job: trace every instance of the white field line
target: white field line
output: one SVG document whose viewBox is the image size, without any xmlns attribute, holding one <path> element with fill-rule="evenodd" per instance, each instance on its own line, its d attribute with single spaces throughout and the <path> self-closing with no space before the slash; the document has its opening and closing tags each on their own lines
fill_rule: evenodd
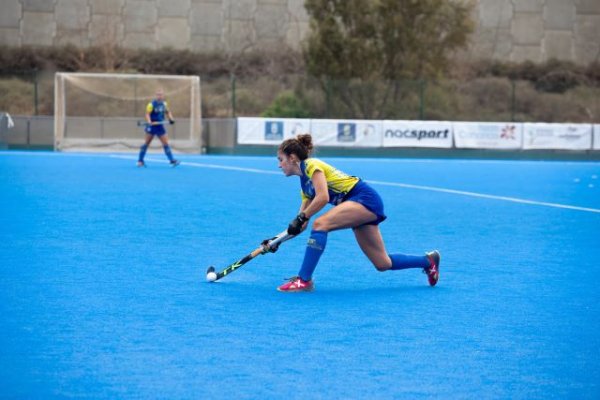
<svg viewBox="0 0 600 400">
<path fill-rule="evenodd" d="M 182 161 L 181 164 L 182 165 L 197 167 L 202 168 L 208 168 L 228 170 L 257 173 L 265 174 L 280 175 L 281 172 L 258 169 L 241 167 L 226 166 L 222 165 L 214 164 L 200 163 L 188 161 Z M 131 156 L 111 155 L 110 158 L 116 158 L 132 160 L 136 160 L 139 158 Z M 147 157 L 146 157 L 144 162 L 168 163 L 168 160 L 159 160 Z"/>
<path fill-rule="evenodd" d="M 519 165 L 528 164 L 534 164 L 538 166 L 549 166 L 555 163 L 560 163 L 563 165 L 596 165 L 600 166 L 600 162 L 591 160 L 574 161 L 556 160 L 496 160 L 474 159 L 419 159 L 375 158 L 332 157 L 324 157 L 324 159 L 329 159 L 333 160 L 337 163 L 351 162 L 352 164 L 359 163 L 410 163 L 414 164 L 425 163 L 429 164 L 433 163 L 474 164 L 497 164 L 518 163 Z M 0 156 L 29 156 L 52 157 L 106 157 L 130 159 L 134 159 L 134 156 L 123 155 L 112 153 L 63 152 L 45 151 L 11 150 L 9 151 L 0 151 Z M 259 160 L 265 160 L 271 158 L 275 164 L 277 162 L 275 156 L 243 156 L 244 159 Z M 217 157 L 221 160 L 239 160 L 241 156 L 225 155 L 213 156 L 207 155 L 206 158 Z M 157 159 L 151 161 L 160 162 Z"/>
<path fill-rule="evenodd" d="M 459 195 L 482 198 L 492 199 L 524 204 L 528 204 L 542 206 L 575 210 L 596 213 L 600 213 L 600 209 L 591 208 L 567 205 L 556 203 L 543 202 L 511 197 L 491 195 L 472 192 L 426 186 L 378 181 L 368 181 L 370 184 L 399 187 L 421 190 L 455 194 Z"/>
<path fill-rule="evenodd" d="M 232 170 L 246 172 L 258 173 L 262 174 L 281 175 L 282 173 L 278 171 L 274 171 L 266 170 L 251 168 L 240 167 L 226 166 L 215 164 L 211 164 L 191 162 L 186 162 L 181 163 L 187 166 L 192 166 L 202 168 L 208 168 L 228 170 Z"/>
<path fill-rule="evenodd" d="M 374 185 L 389 186 L 436 192 L 446 193 L 472 197 L 490 199 L 510 202 L 548 207 L 581 211 L 595 213 L 600 213 L 600 209 L 568 205 L 556 203 L 544 202 L 517 198 L 504 196 L 491 195 L 473 192 L 464 191 L 427 186 L 380 181 L 368 180 L 367 182 Z M 281 172 L 251 168 L 224 166 L 222 165 L 191 162 L 185 161 L 182 165 L 204 168 L 208 168 L 239 171 L 275 175 L 281 174 Z M 113 158 L 136 159 L 136 157 L 126 156 L 120 156 L 112 155 Z M 148 158 L 147 161 L 160 162 L 165 163 L 168 161 L 157 160 Z"/>
<path fill-rule="evenodd" d="M 370 184 L 376 185 L 398 187 L 459 195 L 479 198 L 483 198 L 523 204 L 527 204 L 554 208 L 567 209 L 595 213 L 600 213 L 600 209 L 545 202 L 502 196 L 491 195 L 473 192 L 464 191 L 434 187 L 399 183 L 368 180 Z M 280 175 L 282 172 L 251 168 L 237 167 L 186 161 L 181 163 L 183 165 L 201 168 L 207 168 L 238 171 L 274 175 Z M 63 156 L 65 155 L 79 157 L 106 157 L 106 155 L 92 154 L 87 154 L 44 152 L 11 151 L 9 152 L 0 152 L 0 156 L 16 155 L 37 156 Z M 107 157 L 131 160 L 137 160 L 137 157 L 133 156 L 112 154 Z M 160 160 L 147 157 L 146 161 L 161 163 L 166 163 L 166 160 Z"/>
</svg>

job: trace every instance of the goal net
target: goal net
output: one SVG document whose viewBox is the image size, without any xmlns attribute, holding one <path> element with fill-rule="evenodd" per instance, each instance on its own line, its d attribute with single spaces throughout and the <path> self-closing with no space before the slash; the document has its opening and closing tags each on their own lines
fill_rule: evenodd
<svg viewBox="0 0 600 400">
<path fill-rule="evenodd" d="M 162 91 L 175 120 L 175 125 L 165 125 L 171 147 L 178 152 L 201 153 L 201 133 L 200 79 L 196 76 L 126 74 L 80 73 L 56 73 L 55 78 L 55 108 L 54 149 L 60 151 L 137 151 L 143 143 L 146 107 L 156 96 L 157 91 Z M 162 149 L 159 140 L 153 140 L 149 151 Z"/>
</svg>

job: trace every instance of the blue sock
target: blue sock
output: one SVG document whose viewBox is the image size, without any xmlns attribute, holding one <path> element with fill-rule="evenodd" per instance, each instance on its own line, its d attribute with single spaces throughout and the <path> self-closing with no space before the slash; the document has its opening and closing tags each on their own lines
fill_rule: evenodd
<svg viewBox="0 0 600 400">
<path fill-rule="evenodd" d="M 395 254 L 388 254 L 392 261 L 392 265 L 391 270 L 398 270 L 412 268 L 426 268 L 430 266 L 429 258 L 426 256 L 420 256 L 408 255 L 397 253 Z"/>
<path fill-rule="evenodd" d="M 141 146 L 138 160 L 139 162 L 143 162 L 148 146 L 145 144 Z"/>
<path fill-rule="evenodd" d="M 163 148 L 166 155 L 171 162 L 173 161 L 173 157 L 170 146 L 168 145 L 164 145 Z"/>
<path fill-rule="evenodd" d="M 324 231 L 318 231 L 312 230 L 308 241 L 303 263 L 300 270 L 299 275 L 305 282 L 311 279 L 318 262 L 326 246 L 328 233 Z"/>
</svg>

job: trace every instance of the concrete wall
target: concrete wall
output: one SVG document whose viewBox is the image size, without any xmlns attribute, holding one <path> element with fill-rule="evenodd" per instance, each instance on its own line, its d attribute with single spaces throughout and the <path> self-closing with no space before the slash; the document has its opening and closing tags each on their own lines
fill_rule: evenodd
<svg viewBox="0 0 600 400">
<path fill-rule="evenodd" d="M 519 62 L 527 60 L 540 62 L 553 58 L 572 61 L 582 64 L 600 60 L 600 0 L 479 0 L 475 13 L 475 19 L 478 23 L 471 47 L 471 54 L 480 58 L 491 58 Z"/>
<path fill-rule="evenodd" d="M 281 48 L 286 46 L 297 49 L 309 30 L 308 16 L 303 5 L 305 0 L 1 0 L 0 5 L 0 44 L 15 46 L 30 45 L 57 45 L 71 43 L 80 46 L 115 44 L 125 47 L 157 49 L 164 46 L 199 51 L 216 51 L 237 52 L 253 48 Z M 492 58 L 509 61 L 543 61 L 553 57 L 585 64 L 600 58 L 600 0 L 475 0 L 477 5 L 473 14 L 478 26 L 468 53 L 473 58 Z"/>
<path fill-rule="evenodd" d="M 0 149 L 7 148 L 34 148 L 52 149 L 54 144 L 54 116 L 11 116 L 14 123 L 14 127 L 7 129 L 7 120 L 4 113 L 0 113 Z M 229 148 L 234 148 L 236 143 L 235 139 L 236 119 L 230 118 L 223 119 L 202 119 L 202 147 Z M 77 138 L 109 137 L 100 133 L 96 126 L 101 122 L 93 118 L 83 118 L 84 125 L 79 125 Z M 118 138 L 133 139 L 138 138 L 140 146 L 143 139 L 143 132 L 139 130 L 125 130 L 121 129 Z M 177 126 L 172 126 L 169 133 L 171 139 L 177 139 L 177 135 L 173 130 Z M 126 121 L 128 127 L 135 126 L 135 120 Z M 158 141 L 153 141 L 156 146 Z"/>
<path fill-rule="evenodd" d="M 117 44 L 124 47 L 153 49 L 168 46 L 178 49 L 190 49 L 198 51 L 225 51 L 238 52 L 251 47 L 287 46 L 298 49 L 300 40 L 308 31 L 308 16 L 303 6 L 304 0 L 2 0 L 0 4 L 0 44 L 15 46 L 30 45 L 59 45 L 68 43 L 85 47 L 92 45 Z"/>
</svg>

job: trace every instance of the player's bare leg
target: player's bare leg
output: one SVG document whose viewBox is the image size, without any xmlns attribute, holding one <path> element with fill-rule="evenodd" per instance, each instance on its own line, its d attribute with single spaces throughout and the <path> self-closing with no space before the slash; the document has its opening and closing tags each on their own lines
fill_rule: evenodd
<svg viewBox="0 0 600 400">
<path fill-rule="evenodd" d="M 359 226 L 369 222 L 375 221 L 377 217 L 374 213 L 365 208 L 362 204 L 352 201 L 346 201 L 333 208 L 315 220 L 308 241 L 305 256 L 301 267 L 298 276 L 291 278 L 289 282 L 279 287 L 278 290 L 286 292 L 309 291 L 313 289 L 312 275 L 315 269 L 319 259 L 325 248 L 327 240 L 328 232 L 335 230 Z"/>
<path fill-rule="evenodd" d="M 380 231 L 378 226 L 372 225 L 363 225 L 353 229 L 355 236 L 360 247 L 363 252 L 373 264 L 378 271 L 398 270 L 412 268 L 421 268 L 428 277 L 429 285 L 435 286 L 439 278 L 439 268 L 440 256 L 439 252 L 435 250 L 427 253 L 423 256 L 408 255 L 399 253 L 388 254 Z"/>
<path fill-rule="evenodd" d="M 386 251 L 385 246 L 379 227 L 375 225 L 363 225 L 353 229 L 357 241 L 361 249 L 373 264 L 378 271 L 385 271 L 391 269 L 392 265 L 392 261 Z"/>
<path fill-rule="evenodd" d="M 377 216 L 362 205 L 362 204 L 352 201 L 347 201 L 338 205 L 316 219 L 313 224 L 313 230 L 329 232 L 331 231 L 359 226 L 376 220 Z"/>
</svg>

